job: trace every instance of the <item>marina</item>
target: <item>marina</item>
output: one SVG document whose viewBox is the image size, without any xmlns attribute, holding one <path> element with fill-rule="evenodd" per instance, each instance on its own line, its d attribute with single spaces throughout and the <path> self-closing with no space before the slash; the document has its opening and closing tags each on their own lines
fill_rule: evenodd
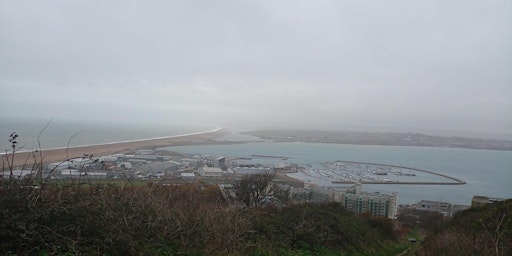
<svg viewBox="0 0 512 256">
<path fill-rule="evenodd" d="M 512 181 L 512 152 L 506 151 L 421 147 L 354 145 L 315 143 L 284 143 L 256 142 L 226 145 L 197 145 L 172 147 L 167 150 L 193 154 L 219 155 L 234 157 L 244 157 L 255 155 L 285 156 L 290 158 L 285 161 L 273 158 L 253 159 L 253 161 L 271 165 L 285 164 L 307 166 L 306 170 L 314 176 L 301 172 L 289 173 L 285 175 L 309 183 L 313 183 L 322 186 L 344 186 L 340 183 L 333 183 L 333 179 L 329 175 L 335 176 L 321 163 L 339 161 L 367 163 L 378 163 L 389 170 L 386 175 L 371 175 L 389 180 L 393 182 L 376 182 L 368 181 L 363 185 L 364 191 L 387 193 L 398 192 L 398 199 L 400 204 L 415 203 L 422 199 L 429 200 L 444 201 L 460 204 L 470 204 L 471 196 L 477 194 L 506 198 L 510 198 L 510 185 Z M 461 183 L 444 176 L 454 177 L 467 184 L 448 185 L 449 182 Z M 391 168 L 394 166 L 406 166 L 411 169 Z M 402 175 L 392 173 L 402 171 Z M 403 175 L 411 173 L 417 176 Z"/>
<path fill-rule="evenodd" d="M 328 169 L 324 170 L 320 170 L 316 172 L 321 177 L 332 180 L 332 183 L 353 183 L 355 182 L 363 184 L 394 184 L 437 185 L 459 185 L 466 184 L 466 182 L 460 179 L 443 174 L 419 169 L 401 166 L 372 163 L 347 161 L 337 161 L 333 162 L 325 162 L 321 163 Z M 404 180 L 404 176 L 415 178 L 418 176 L 415 172 L 422 172 L 444 178 L 447 180 L 434 181 L 418 179 L 410 179 Z M 315 172 L 310 171 L 309 174 L 314 176 Z"/>
</svg>

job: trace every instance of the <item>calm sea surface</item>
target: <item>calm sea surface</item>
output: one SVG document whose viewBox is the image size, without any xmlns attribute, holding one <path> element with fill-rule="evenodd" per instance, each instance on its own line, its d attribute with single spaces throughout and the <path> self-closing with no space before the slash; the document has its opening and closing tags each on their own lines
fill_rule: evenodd
<svg viewBox="0 0 512 256">
<path fill-rule="evenodd" d="M 131 123 L 117 124 L 94 123 L 78 122 L 66 122 L 54 120 L 41 135 L 40 140 L 43 149 L 59 148 L 66 147 L 69 141 L 69 147 L 89 145 L 145 139 L 162 137 L 193 133 L 211 130 L 216 127 L 210 126 L 193 126 Z M 5 150 L 10 150 L 9 135 L 13 132 L 18 133 L 18 146 L 19 150 L 32 150 L 36 149 L 38 144 L 37 137 L 48 121 L 34 121 L 2 120 L 0 127 L 0 152 L 5 152 Z"/>
<path fill-rule="evenodd" d="M 383 146 L 351 145 L 316 143 L 287 143 L 253 142 L 245 144 L 192 146 L 185 146 L 165 148 L 168 150 L 192 154 L 198 154 L 215 156 L 238 157 L 256 155 L 286 156 L 290 159 L 282 162 L 309 165 L 314 168 L 324 168 L 320 162 L 341 160 L 346 161 L 355 161 L 396 165 L 438 172 L 464 180 L 468 183 L 464 185 L 397 185 L 393 184 L 385 185 L 363 185 L 363 190 L 367 191 L 394 192 L 399 192 L 399 203 L 404 204 L 416 203 L 421 199 L 443 201 L 469 205 L 473 195 L 483 195 L 495 197 L 512 198 L 512 151 L 499 151 L 464 149 L 417 147 Z"/>
</svg>

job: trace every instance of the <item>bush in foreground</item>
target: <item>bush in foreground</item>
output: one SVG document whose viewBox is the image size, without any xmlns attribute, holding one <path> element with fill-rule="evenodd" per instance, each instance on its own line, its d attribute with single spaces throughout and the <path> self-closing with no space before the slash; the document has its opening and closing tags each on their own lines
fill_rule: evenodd
<svg viewBox="0 0 512 256">
<path fill-rule="evenodd" d="M 39 255 L 43 254 L 56 255 L 70 254 L 85 255 L 322 255 L 350 253 L 378 248 L 387 241 L 394 241 L 390 220 L 356 216 L 337 204 L 317 204 L 295 205 L 281 208 L 271 207 L 232 207 L 226 203 L 219 188 L 214 185 L 201 186 L 197 184 L 163 186 L 159 185 L 125 186 L 118 184 L 87 184 L 49 185 L 39 188 L 28 186 L 13 186 L 11 182 L 3 180 L 0 189 L 0 255 Z"/>
<path fill-rule="evenodd" d="M 470 209 L 457 213 L 450 222 L 448 227 L 438 233 L 428 237 L 422 247 L 422 254 L 428 255 L 512 255 L 512 200 L 509 200 Z"/>
</svg>

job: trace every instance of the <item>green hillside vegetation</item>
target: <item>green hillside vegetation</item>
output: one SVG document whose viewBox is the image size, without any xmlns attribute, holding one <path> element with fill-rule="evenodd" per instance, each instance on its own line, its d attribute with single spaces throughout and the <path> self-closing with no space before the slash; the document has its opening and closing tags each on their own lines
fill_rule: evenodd
<svg viewBox="0 0 512 256">
<path fill-rule="evenodd" d="M 30 186 L 23 180 L 2 180 L 0 190 L 0 255 L 238 255 L 394 255 L 394 250 L 403 250 L 403 245 L 397 243 L 390 220 L 365 216 L 357 216 L 346 210 L 339 204 L 312 204 L 284 206 L 236 207 L 226 202 L 218 186 L 195 184 L 164 186 L 150 183 L 136 186 L 123 186 L 119 184 L 107 184 L 51 183 L 41 187 Z"/>
<path fill-rule="evenodd" d="M 439 232 L 428 237 L 422 246 L 422 255 L 512 255 L 512 200 L 508 200 L 479 207 L 475 207 L 458 213 L 454 216 L 447 226 Z"/>
</svg>

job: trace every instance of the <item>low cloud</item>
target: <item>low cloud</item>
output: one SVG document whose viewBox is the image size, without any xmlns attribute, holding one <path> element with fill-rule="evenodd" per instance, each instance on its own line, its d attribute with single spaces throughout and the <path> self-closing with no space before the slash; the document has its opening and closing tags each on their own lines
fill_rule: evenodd
<svg viewBox="0 0 512 256">
<path fill-rule="evenodd" d="M 512 136 L 512 72 L 512 37 L 509 32 L 512 24 L 512 4 L 505 1 L 431 1 L 423 3 L 404 1 L 380 3 L 360 1 L 289 1 L 241 3 L 237 1 L 222 1 L 197 4 L 189 1 L 154 1 L 150 3 L 117 1 L 77 1 L 62 3 L 51 1 L 26 2 L 22 1 L 0 1 L 0 86 L 2 90 L 0 116 L 43 117 L 55 116 L 63 118 L 103 121 L 155 120 L 162 119 L 185 123 L 202 123 L 251 127 L 281 127 L 331 129 L 367 129 L 424 131 L 465 131 Z"/>
</svg>

